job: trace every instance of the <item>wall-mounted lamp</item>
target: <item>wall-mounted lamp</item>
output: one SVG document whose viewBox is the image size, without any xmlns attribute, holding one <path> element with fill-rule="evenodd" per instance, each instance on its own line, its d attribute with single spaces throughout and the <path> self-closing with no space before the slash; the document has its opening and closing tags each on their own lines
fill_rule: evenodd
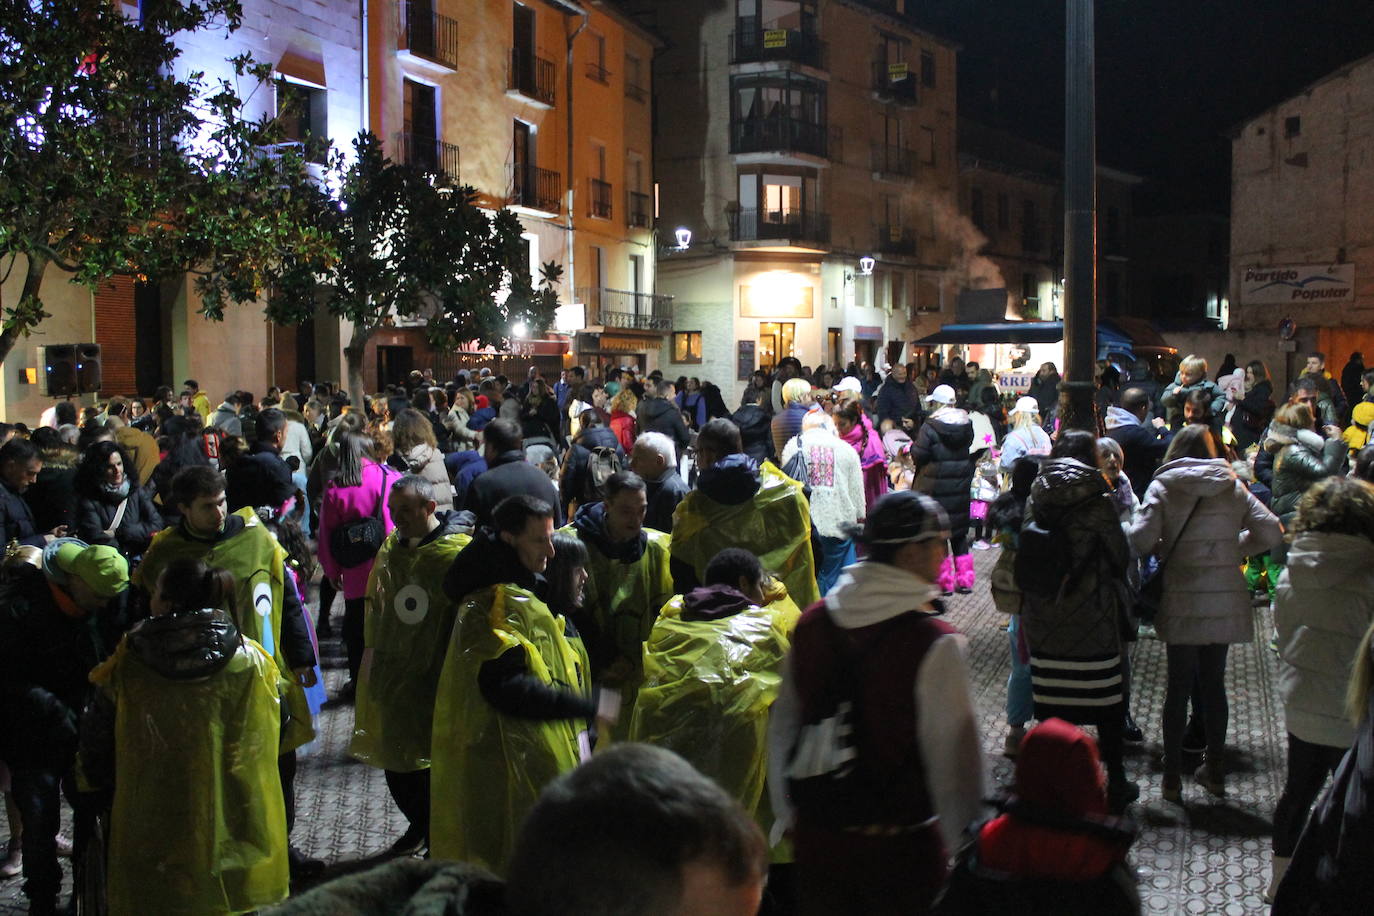
<svg viewBox="0 0 1374 916">
<path fill-rule="evenodd" d="M 527 325 L 522 321 L 518 321 L 512 325 L 512 335 L 516 338 L 526 338 L 528 331 Z"/>
<path fill-rule="evenodd" d="M 868 276 L 872 275 L 876 263 L 874 258 L 870 256 L 864 256 L 859 259 L 860 276 Z"/>
<path fill-rule="evenodd" d="M 686 227 L 678 227 L 675 232 L 675 236 L 677 243 L 677 250 L 686 250 L 690 245 L 692 237 L 692 231 Z"/>
</svg>

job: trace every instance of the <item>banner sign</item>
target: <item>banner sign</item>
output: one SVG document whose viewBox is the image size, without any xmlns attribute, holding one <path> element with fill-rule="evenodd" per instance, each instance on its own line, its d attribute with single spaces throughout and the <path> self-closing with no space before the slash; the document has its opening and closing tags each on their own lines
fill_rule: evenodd
<svg viewBox="0 0 1374 916">
<path fill-rule="evenodd" d="M 788 47 L 788 30 L 784 29 L 764 30 L 764 36 L 763 47 L 766 49 L 780 49 Z"/>
<path fill-rule="evenodd" d="M 1240 301 L 1244 304 L 1276 304 L 1314 302 L 1348 303 L 1354 300 L 1354 264 L 1316 265 L 1300 265 L 1253 266 L 1244 268 L 1241 278 Z"/>
</svg>

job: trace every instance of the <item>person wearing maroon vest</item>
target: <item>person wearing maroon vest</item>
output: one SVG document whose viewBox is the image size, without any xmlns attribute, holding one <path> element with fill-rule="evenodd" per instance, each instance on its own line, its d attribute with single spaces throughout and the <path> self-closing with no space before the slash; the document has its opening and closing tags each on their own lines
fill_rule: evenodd
<svg viewBox="0 0 1374 916">
<path fill-rule="evenodd" d="M 957 848 L 965 828 L 980 815 L 984 789 L 984 769 L 964 654 L 965 636 L 932 615 L 949 520 L 936 501 L 913 490 L 882 495 L 854 535 L 868 549 L 867 560 L 849 566 L 826 598 L 806 610 L 796 629 L 781 691 L 770 716 L 769 778 L 778 832 L 788 831 L 794 846 L 799 914 L 926 914 L 946 878 L 947 850 Z"/>
</svg>

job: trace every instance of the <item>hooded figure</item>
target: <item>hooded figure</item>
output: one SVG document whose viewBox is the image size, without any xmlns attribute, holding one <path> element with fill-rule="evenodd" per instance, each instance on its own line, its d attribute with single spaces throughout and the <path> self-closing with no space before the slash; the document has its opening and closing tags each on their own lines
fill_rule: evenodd
<svg viewBox="0 0 1374 916">
<path fill-rule="evenodd" d="M 970 515 L 971 487 L 975 470 L 975 462 L 970 450 L 974 437 L 973 426 L 967 411 L 954 407 L 955 392 L 949 385 L 939 385 L 928 399 L 934 409 L 918 432 L 911 451 L 917 471 L 913 489 L 931 496 L 940 504 L 949 518 L 951 556 L 945 558 L 938 583 L 946 596 L 956 590 L 961 594 L 971 593 L 975 574 L 968 538 Z"/>
<path fill-rule="evenodd" d="M 1015 912 L 1031 916 L 1108 916 L 1141 912 L 1135 873 L 1126 865 L 1126 856 L 1135 836 L 1132 823 L 1109 816 L 1096 742 L 1078 727 L 1052 717 L 1028 732 L 1020 744 L 1013 793 L 1001 806 L 1003 813 L 975 830 L 975 838 L 962 849 L 937 912 L 944 916 Z"/>
</svg>

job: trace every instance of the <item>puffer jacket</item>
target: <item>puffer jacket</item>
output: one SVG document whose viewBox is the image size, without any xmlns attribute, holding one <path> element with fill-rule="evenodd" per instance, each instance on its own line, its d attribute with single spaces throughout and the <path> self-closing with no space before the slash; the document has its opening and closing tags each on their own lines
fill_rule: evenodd
<svg viewBox="0 0 1374 916">
<path fill-rule="evenodd" d="M 1163 598 L 1154 624 L 1161 640 L 1168 644 L 1193 645 L 1247 643 L 1254 639 L 1254 618 L 1250 598 L 1240 567 L 1246 557 L 1264 552 L 1282 541 L 1282 527 L 1275 515 L 1247 490 L 1225 459 L 1179 458 L 1161 465 L 1130 528 L 1130 543 L 1142 557 L 1158 550 L 1165 560 Z"/>
<path fill-rule="evenodd" d="M 1274 512 L 1282 517 L 1294 511 L 1303 493 L 1314 484 L 1323 479 L 1339 472 L 1346 450 L 1344 440 L 1337 438 L 1325 440 L 1315 432 L 1307 430 L 1295 430 L 1283 424 L 1272 423 L 1264 443 L 1264 449 L 1274 455 L 1272 488 Z"/>
<path fill-rule="evenodd" d="M 951 536 L 956 540 L 966 533 L 969 525 L 970 492 L 976 464 L 969 450 L 973 439 L 973 427 L 967 412 L 961 409 L 946 408 L 930 416 L 920 428 L 913 443 L 912 454 L 917 470 L 913 489 L 933 497 L 944 509 L 949 518 Z"/>
<path fill-rule="evenodd" d="M 1354 738 L 1354 727 L 1344 714 L 1347 686 L 1361 639 L 1374 619 L 1374 541 L 1362 536 L 1325 532 L 1302 532 L 1295 537 L 1277 586 L 1274 609 L 1280 659 L 1277 685 L 1284 704 L 1287 731 L 1305 741 L 1332 747 L 1349 747 Z"/>
<path fill-rule="evenodd" d="M 1202 390 L 1209 396 L 1212 416 L 1219 421 L 1225 411 L 1227 402 L 1225 394 L 1214 382 L 1205 378 L 1188 385 L 1183 385 L 1177 380 L 1166 387 L 1160 398 L 1160 403 L 1165 410 L 1167 423 L 1173 429 L 1179 428 L 1183 422 L 1183 405 L 1194 390 Z"/>
<path fill-rule="evenodd" d="M 426 443 L 420 443 L 411 448 L 402 458 L 407 472 L 424 478 L 433 485 L 437 513 L 441 513 L 452 510 L 454 506 L 454 488 L 447 472 L 443 453 Z"/>
<path fill-rule="evenodd" d="M 1032 652 L 1064 659 L 1099 658 L 1121 651 L 1120 615 L 1126 594 L 1125 581 L 1131 555 L 1112 495 L 1101 472 L 1070 457 L 1047 460 L 1033 483 L 1024 516 L 1065 539 L 1071 576 L 1063 594 L 1055 599 L 1025 593 L 1021 615 Z"/>
</svg>

